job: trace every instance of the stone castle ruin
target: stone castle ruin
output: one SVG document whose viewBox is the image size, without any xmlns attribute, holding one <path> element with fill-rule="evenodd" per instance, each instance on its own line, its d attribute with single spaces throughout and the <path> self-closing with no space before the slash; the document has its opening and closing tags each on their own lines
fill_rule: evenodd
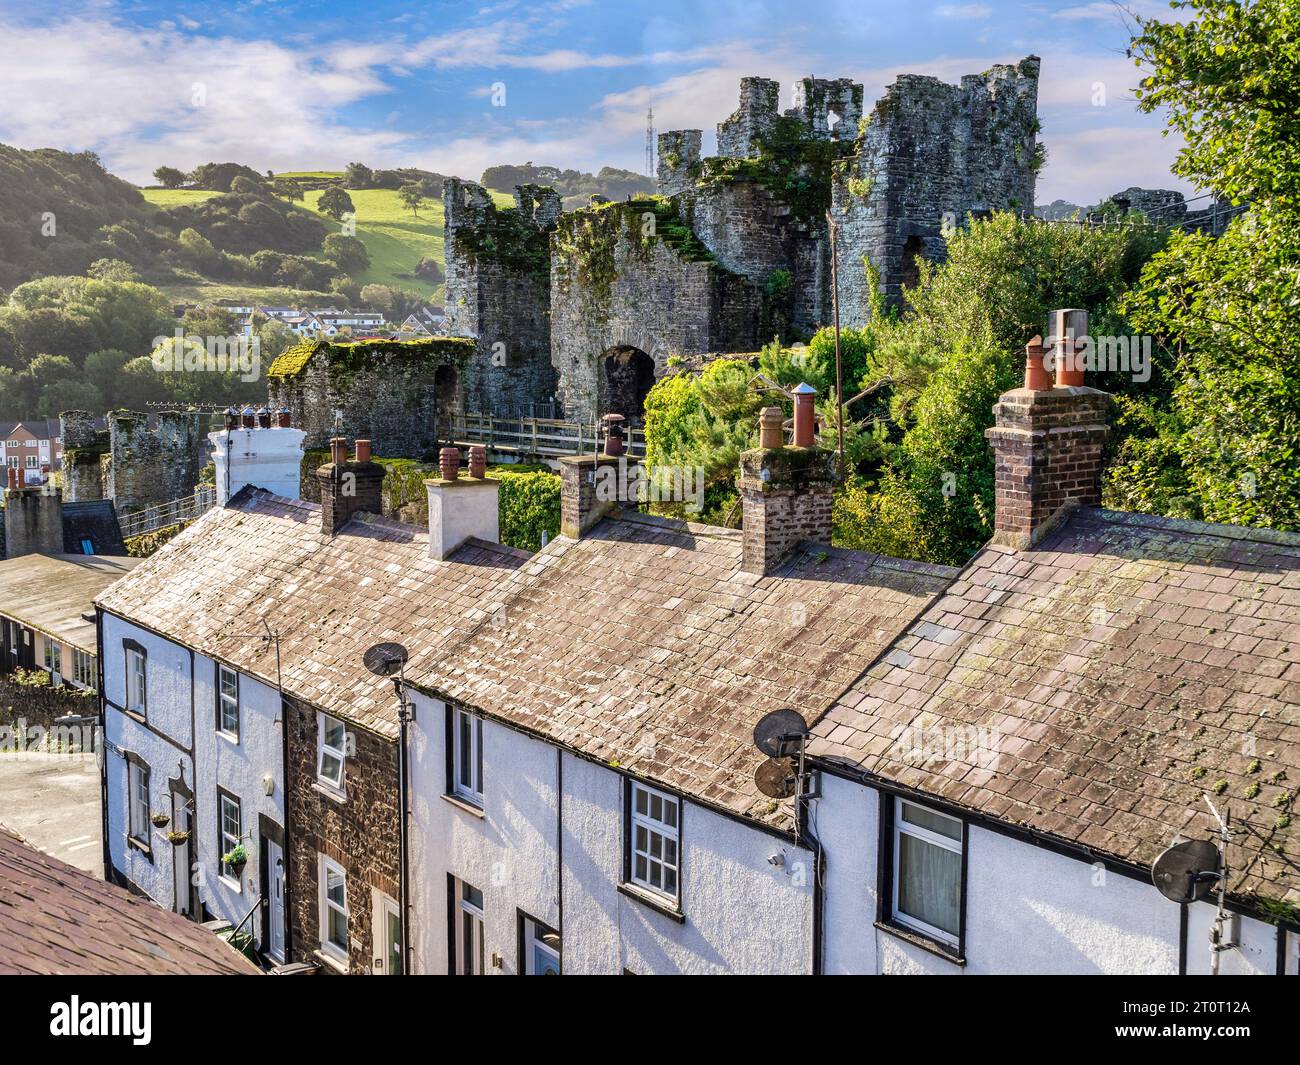
<svg viewBox="0 0 1300 1065">
<path fill-rule="evenodd" d="M 410 341 L 367 340 L 351 342 L 307 340 L 288 348 L 272 363 L 267 372 L 270 407 L 289 409 L 292 426 L 306 431 L 305 448 L 326 448 L 331 437 L 340 435 L 371 440 L 376 453 L 388 457 L 420 458 L 437 451 L 439 443 L 450 438 L 453 418 L 464 409 L 465 382 L 472 377 L 479 352 L 475 340 L 464 337 L 439 337 Z"/>
<path fill-rule="evenodd" d="M 754 350 L 778 335 L 787 342 L 803 339 L 832 320 L 829 216 L 836 229 L 841 323 L 859 326 L 871 313 L 873 285 L 886 301 L 896 303 L 917 274 L 916 257 L 937 261 L 945 256 L 947 236 L 968 218 L 1001 209 L 1031 212 L 1040 157 L 1036 108 L 1039 59 L 1033 56 L 948 85 L 928 76 L 901 75 L 869 114 L 864 112 L 862 86 L 847 79 L 804 78 L 796 85 L 794 107 L 781 111 L 779 83 L 758 76 L 742 79 L 738 110 L 717 126 L 718 156 L 703 158 L 701 130 L 670 131 L 659 135 L 658 196 L 600 204 L 562 215 L 554 192 L 534 187 L 519 189 L 519 207 L 499 210 L 480 186 L 449 181 L 446 188 L 447 305 L 453 332 L 476 338 L 478 346 L 462 395 L 473 409 L 515 408 L 554 392 L 567 419 L 589 423 L 608 411 L 639 419 L 646 394 L 672 358 Z"/>
<path fill-rule="evenodd" d="M 191 495 L 208 460 L 206 435 L 208 415 L 194 412 L 163 412 L 153 415 L 124 411 L 109 412 L 105 429 L 96 428 L 97 416 L 85 411 L 70 411 L 60 414 L 61 434 L 63 443 L 62 468 L 63 499 L 66 503 L 110 499 L 119 516 Z"/>
</svg>

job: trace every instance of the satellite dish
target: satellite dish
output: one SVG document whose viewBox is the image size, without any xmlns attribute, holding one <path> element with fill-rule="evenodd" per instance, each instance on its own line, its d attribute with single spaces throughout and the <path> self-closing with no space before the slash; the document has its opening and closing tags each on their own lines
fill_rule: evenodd
<svg viewBox="0 0 1300 1065">
<path fill-rule="evenodd" d="M 797 753 L 803 740 L 808 736 L 809 729 L 802 716 L 796 710 L 785 708 L 768 713 L 756 725 L 753 732 L 753 742 L 760 751 L 772 758 L 781 758 Z"/>
<path fill-rule="evenodd" d="M 797 774 L 793 759 L 786 757 L 780 758 L 769 758 L 759 765 L 754 776 L 754 781 L 757 788 L 763 795 L 776 799 L 786 799 L 797 793 Z"/>
<path fill-rule="evenodd" d="M 409 658 L 405 647 L 396 642 L 384 642 L 371 647 L 364 653 L 363 662 L 369 672 L 382 677 L 391 677 L 399 673 Z"/>
<path fill-rule="evenodd" d="M 1186 904 L 1206 898 L 1212 892 L 1221 871 L 1221 859 L 1218 847 L 1210 840 L 1190 840 L 1172 846 L 1162 853 L 1152 865 L 1152 882 L 1164 897 L 1177 903 Z"/>
</svg>

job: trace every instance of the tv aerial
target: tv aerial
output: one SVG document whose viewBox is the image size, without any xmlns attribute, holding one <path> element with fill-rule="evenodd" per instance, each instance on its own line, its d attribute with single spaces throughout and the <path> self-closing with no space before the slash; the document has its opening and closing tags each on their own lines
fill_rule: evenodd
<svg viewBox="0 0 1300 1065">
<path fill-rule="evenodd" d="M 801 802 L 813 796 L 811 776 L 805 769 L 805 745 L 810 730 L 803 717 L 794 709 L 782 708 L 766 714 L 756 725 L 753 731 L 753 741 L 758 750 L 767 756 L 754 773 L 754 783 L 760 793 L 770 798 L 782 800 L 794 797 Z"/>
</svg>

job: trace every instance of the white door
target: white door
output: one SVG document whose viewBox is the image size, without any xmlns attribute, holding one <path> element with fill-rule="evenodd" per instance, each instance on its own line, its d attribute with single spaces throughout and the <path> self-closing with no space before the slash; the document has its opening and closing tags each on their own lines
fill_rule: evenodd
<svg viewBox="0 0 1300 1065">
<path fill-rule="evenodd" d="M 190 842 L 188 839 L 181 844 L 173 846 L 174 909 L 178 914 L 189 915 L 191 898 L 190 883 Z M 172 830 L 176 832 L 188 832 L 190 827 L 189 812 L 185 797 L 173 791 L 172 796 Z"/>
<path fill-rule="evenodd" d="M 269 932 L 267 952 L 276 962 L 283 962 L 285 958 L 285 921 L 284 892 L 285 884 L 283 852 L 279 844 L 267 839 L 268 873 L 268 920 Z"/>
<path fill-rule="evenodd" d="M 376 935 L 375 939 L 377 951 L 374 968 L 375 974 L 390 975 L 402 975 L 402 954 L 400 909 L 398 903 L 386 895 L 378 895 Z"/>
</svg>

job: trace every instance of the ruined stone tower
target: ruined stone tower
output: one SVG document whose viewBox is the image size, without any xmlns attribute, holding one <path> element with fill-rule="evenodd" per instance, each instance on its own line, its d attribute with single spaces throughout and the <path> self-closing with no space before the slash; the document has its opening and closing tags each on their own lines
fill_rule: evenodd
<svg viewBox="0 0 1300 1065">
<path fill-rule="evenodd" d="M 945 258 L 947 237 L 971 215 L 978 216 L 997 210 L 1033 211 L 1036 174 L 1041 164 L 1036 107 L 1040 60 L 1033 55 L 1014 65 L 996 65 L 984 74 L 964 76 L 958 87 L 925 75 L 902 75 L 890 86 L 867 120 L 854 156 L 835 169 L 831 209 L 837 227 L 841 324 L 860 325 L 870 316 L 870 287 L 874 282 L 888 301 L 898 302 L 904 286 L 917 280 L 916 256 L 937 262 Z M 873 270 L 864 269 L 864 255 Z"/>
<path fill-rule="evenodd" d="M 444 186 L 446 282 L 446 309 L 452 334 L 477 339 L 477 350 L 466 366 L 461 391 L 467 409 L 504 415 L 527 412 L 532 404 L 549 402 L 556 392 L 556 380 L 550 357 L 550 266 L 549 237 L 561 215 L 561 199 L 551 188 L 527 184 L 516 189 L 517 206 L 498 209 L 482 185 L 450 178 Z"/>
</svg>

